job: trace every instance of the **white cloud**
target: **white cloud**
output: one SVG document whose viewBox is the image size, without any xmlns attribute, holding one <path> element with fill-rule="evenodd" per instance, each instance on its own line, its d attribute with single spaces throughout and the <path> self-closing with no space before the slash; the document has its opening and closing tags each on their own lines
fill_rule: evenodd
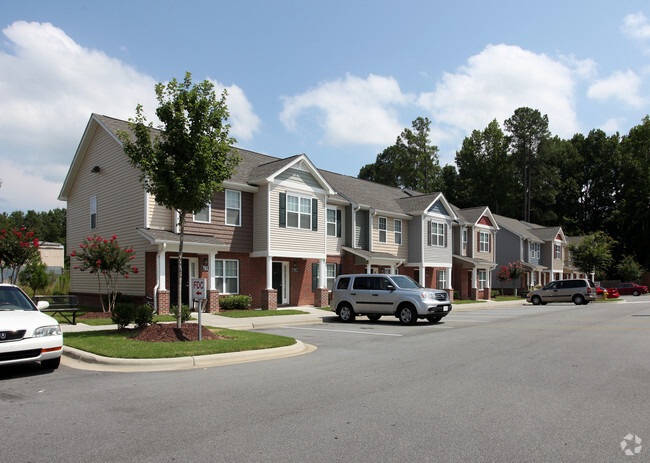
<svg viewBox="0 0 650 463">
<path fill-rule="evenodd" d="M 608 120 L 600 126 L 600 129 L 609 134 L 614 134 L 618 132 L 622 132 L 622 128 L 626 121 L 626 119 L 622 118 L 613 118 Z"/>
<path fill-rule="evenodd" d="M 292 97 L 283 97 L 284 106 L 279 118 L 287 129 L 293 131 L 297 131 L 297 119 L 314 109 L 320 114 L 319 124 L 325 132 L 325 139 L 328 143 L 336 145 L 345 144 L 358 144 L 381 145 L 392 144 L 404 128 L 398 119 L 395 108 L 413 102 L 413 97 L 400 91 L 398 82 L 393 77 L 370 75 L 364 79 L 347 74 L 345 79 L 321 83 L 316 88 Z"/>
<path fill-rule="evenodd" d="M 487 46 L 481 53 L 469 58 L 467 65 L 463 66 L 455 73 L 445 73 L 433 92 L 420 95 L 419 104 L 431 112 L 434 123 L 458 128 L 468 133 L 472 130 L 485 128 L 494 118 L 503 126 L 503 121 L 511 116 L 518 107 L 530 107 L 548 115 L 551 132 L 564 137 L 572 136 L 579 128 L 574 107 L 574 78 L 588 74 L 592 65 L 589 61 L 573 61 L 580 64 L 574 68 L 541 54 L 536 54 L 518 47 L 500 44 Z"/>
<path fill-rule="evenodd" d="M 598 100 L 605 100 L 613 98 L 618 99 L 634 107 L 639 107 L 645 104 L 645 99 L 639 95 L 641 80 L 637 74 L 630 70 L 625 72 L 617 71 L 608 78 L 600 80 L 591 85 L 587 92 L 587 97 Z"/>
<path fill-rule="evenodd" d="M 216 80 L 209 79 L 214 85 L 218 98 L 225 88 L 227 91 L 227 97 L 226 102 L 230 115 L 229 123 L 232 125 L 230 134 L 240 141 L 247 141 L 251 140 L 255 132 L 259 131 L 260 119 L 255 113 L 252 105 L 247 99 L 243 90 L 237 85 L 226 86 Z"/>
<path fill-rule="evenodd" d="M 66 208 L 65 203 L 57 200 L 61 185 L 60 181 L 45 181 L 40 173 L 35 174 L 25 170 L 23 165 L 6 159 L 2 159 L 2 167 L 0 171 L 0 211 L 12 211 L 16 209 L 25 211 L 29 210 L 44 211 L 59 208 Z M 20 207 L 13 207 L 15 205 Z"/>
<path fill-rule="evenodd" d="M 622 32 L 628 37 L 641 42 L 649 41 L 650 37 L 650 25 L 647 18 L 641 11 L 637 13 L 629 14 L 623 19 L 623 23 L 621 27 Z"/>
<path fill-rule="evenodd" d="M 49 23 L 42 23 L 18 21 L 1 30 L 6 38 L 0 49 L 0 146 L 1 178 L 4 184 L 0 192 L 6 198 L 4 190 L 7 184 L 5 165 L 9 160 L 20 159 L 22 168 L 11 172 L 12 177 L 22 178 L 26 186 L 31 183 L 34 177 L 40 177 L 48 182 L 62 183 L 90 115 L 94 112 L 124 119 L 134 116 L 136 104 L 142 103 L 149 120 L 155 120 L 154 113 L 157 104 L 154 91 L 155 79 L 100 51 L 87 49 L 76 43 L 62 30 Z M 235 85 L 229 87 L 229 105 L 232 121 L 232 132 L 247 140 L 257 129 L 259 120 L 240 88 Z M 36 189 L 42 197 L 42 210 L 49 208 L 58 194 L 58 188 L 52 199 L 49 189 Z M 27 209 L 26 202 L 17 197 L 14 202 L 0 202 L 0 210 Z"/>
</svg>

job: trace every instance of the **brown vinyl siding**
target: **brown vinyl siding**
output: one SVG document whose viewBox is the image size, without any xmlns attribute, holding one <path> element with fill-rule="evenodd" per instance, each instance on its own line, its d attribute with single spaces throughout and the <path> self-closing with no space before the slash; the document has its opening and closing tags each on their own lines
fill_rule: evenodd
<svg viewBox="0 0 650 463">
<path fill-rule="evenodd" d="M 263 185 L 253 196 L 253 221 L 254 225 L 253 236 L 253 250 L 258 252 L 265 251 L 268 246 L 268 234 L 269 220 L 274 220 L 273 218 L 268 219 L 268 191 L 269 185 Z M 277 222 L 277 211 L 275 219 Z"/>
</svg>

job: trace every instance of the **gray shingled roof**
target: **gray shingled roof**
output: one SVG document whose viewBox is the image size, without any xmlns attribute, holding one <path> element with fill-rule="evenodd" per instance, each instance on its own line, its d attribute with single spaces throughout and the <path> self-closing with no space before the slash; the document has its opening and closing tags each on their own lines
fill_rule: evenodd
<svg viewBox="0 0 650 463">
<path fill-rule="evenodd" d="M 416 214 L 421 213 L 429 208 L 429 207 L 436 199 L 440 194 L 440 192 L 433 192 L 435 193 L 421 194 L 414 196 L 406 195 L 396 201 L 401 207 L 403 211 L 409 214 Z"/>
<path fill-rule="evenodd" d="M 561 227 L 557 226 L 552 227 L 534 228 L 530 229 L 531 233 L 536 236 L 540 239 L 546 242 L 554 241 L 556 237 L 561 230 Z"/>
<path fill-rule="evenodd" d="M 452 204 L 452 208 L 456 214 L 463 222 L 473 224 L 477 223 L 484 214 L 488 206 L 481 206 L 472 208 L 468 208 L 460 209 L 453 205 Z"/>
<path fill-rule="evenodd" d="M 161 242 L 178 242 L 180 237 L 179 235 L 170 231 L 154 229 L 138 229 L 139 232 L 154 243 Z M 224 249 L 228 249 L 228 246 L 220 240 L 211 236 L 184 234 L 184 244 L 191 245 L 213 246 Z"/>
<path fill-rule="evenodd" d="M 534 234 L 532 233 L 530 228 L 525 224 L 519 220 L 495 214 L 493 214 L 499 226 L 508 230 L 528 240 L 536 243 L 540 243 L 544 241 Z"/>
</svg>

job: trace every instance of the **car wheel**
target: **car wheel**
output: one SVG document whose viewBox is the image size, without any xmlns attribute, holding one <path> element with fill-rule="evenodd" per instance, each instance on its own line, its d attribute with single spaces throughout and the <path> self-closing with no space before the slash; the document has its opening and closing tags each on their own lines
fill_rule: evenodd
<svg viewBox="0 0 650 463">
<path fill-rule="evenodd" d="M 583 305 L 585 301 L 584 297 L 582 295 L 578 294 L 573 297 L 573 301 L 575 305 Z"/>
<path fill-rule="evenodd" d="M 380 319 L 381 317 L 381 315 L 373 314 L 371 314 L 367 316 L 370 321 L 376 321 Z"/>
<path fill-rule="evenodd" d="M 637 290 L 634 290 L 632 294 L 634 295 L 632 296 L 639 296 L 640 294 L 641 293 Z"/>
<path fill-rule="evenodd" d="M 343 304 L 339 307 L 338 311 L 338 315 L 341 321 L 345 322 L 349 322 L 354 321 L 355 317 L 355 314 L 352 308 L 349 304 Z"/>
<path fill-rule="evenodd" d="M 533 305 L 540 305 L 542 302 L 541 297 L 536 295 L 532 297 L 531 301 Z"/>
<path fill-rule="evenodd" d="M 58 357 L 54 359 L 50 359 L 41 361 L 41 365 L 43 369 L 56 369 L 59 367 L 60 363 L 61 357 Z"/>
<path fill-rule="evenodd" d="M 437 315 L 435 316 L 431 316 L 427 317 L 428 322 L 431 323 L 437 323 L 441 321 L 443 317 L 444 316 Z"/>
<path fill-rule="evenodd" d="M 401 323 L 407 325 L 411 325 L 417 323 L 417 313 L 415 309 L 412 305 L 402 305 L 398 310 L 398 318 Z"/>
</svg>

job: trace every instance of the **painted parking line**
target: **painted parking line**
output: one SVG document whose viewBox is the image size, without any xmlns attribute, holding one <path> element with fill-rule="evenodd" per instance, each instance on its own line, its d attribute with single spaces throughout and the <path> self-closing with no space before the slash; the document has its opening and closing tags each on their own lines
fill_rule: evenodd
<svg viewBox="0 0 650 463">
<path fill-rule="evenodd" d="M 385 336 L 402 337 L 402 334 L 384 333 L 376 333 L 359 331 L 345 330 L 330 329 L 312 328 L 303 328 L 292 326 L 282 326 L 279 328 L 286 328 L 300 330 L 322 331 L 331 332 L 336 332 L 354 334 L 374 335 L 379 336 Z"/>
</svg>

